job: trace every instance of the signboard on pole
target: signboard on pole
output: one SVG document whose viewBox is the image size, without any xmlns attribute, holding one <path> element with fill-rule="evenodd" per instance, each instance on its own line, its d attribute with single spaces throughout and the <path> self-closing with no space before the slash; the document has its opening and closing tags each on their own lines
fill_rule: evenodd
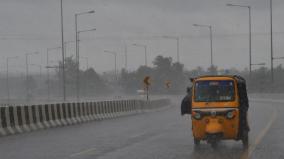
<svg viewBox="0 0 284 159">
<path fill-rule="evenodd" d="M 144 80 L 143 81 L 145 85 L 146 89 L 147 100 L 149 100 L 149 87 L 151 84 L 150 80 L 150 76 L 145 76 Z"/>
</svg>

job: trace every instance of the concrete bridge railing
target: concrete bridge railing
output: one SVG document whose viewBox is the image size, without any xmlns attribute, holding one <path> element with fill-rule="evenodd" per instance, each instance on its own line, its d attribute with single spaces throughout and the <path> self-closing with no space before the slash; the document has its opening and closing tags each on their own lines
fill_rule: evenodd
<svg viewBox="0 0 284 159">
<path fill-rule="evenodd" d="M 170 99 L 159 99 L 157 100 L 148 101 L 140 100 L 126 100 L 104 101 L 92 102 L 70 103 L 45 104 L 37 105 L 9 106 L 4 107 L 0 107 L 0 136 L 10 135 L 14 134 L 27 132 L 55 127 L 64 126 L 83 123 L 85 122 L 113 118 L 141 113 L 166 107 L 170 105 Z"/>
</svg>

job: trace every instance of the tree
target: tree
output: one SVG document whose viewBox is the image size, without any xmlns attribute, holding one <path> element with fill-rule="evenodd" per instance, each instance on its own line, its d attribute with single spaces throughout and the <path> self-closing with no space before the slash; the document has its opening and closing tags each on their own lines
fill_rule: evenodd
<svg viewBox="0 0 284 159">
<path fill-rule="evenodd" d="M 81 79 L 81 86 L 80 84 L 81 90 L 81 94 L 85 95 L 89 95 L 94 96 L 94 95 L 103 94 L 107 92 L 107 87 L 104 82 L 100 77 L 95 71 L 93 68 L 89 68 L 89 69 L 83 72 L 81 72 L 81 76 L 80 81 Z"/>
<path fill-rule="evenodd" d="M 79 77 L 80 83 L 79 81 L 80 90 L 80 94 L 83 94 L 84 96 L 89 95 L 97 95 L 101 93 L 105 93 L 107 90 L 106 84 L 104 82 L 100 77 L 95 71 L 93 68 L 89 68 L 87 71 L 79 70 Z M 74 58 L 72 57 L 67 57 L 65 60 L 65 81 L 67 92 L 69 95 L 73 95 L 74 96 L 76 92 L 77 72 L 77 64 Z M 57 74 L 59 78 L 60 79 L 61 79 L 62 73 L 62 62 L 59 62 L 59 68 Z"/>
</svg>

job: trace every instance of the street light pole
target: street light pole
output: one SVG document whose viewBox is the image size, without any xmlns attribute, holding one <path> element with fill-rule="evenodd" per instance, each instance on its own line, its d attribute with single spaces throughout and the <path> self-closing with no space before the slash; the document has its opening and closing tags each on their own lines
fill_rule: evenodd
<svg viewBox="0 0 284 159">
<path fill-rule="evenodd" d="M 78 41 L 78 16 L 82 15 L 95 13 L 95 11 L 93 10 L 90 11 L 77 13 L 75 15 L 75 40 L 76 54 L 76 62 L 80 61 L 79 60 L 78 51 L 78 44 L 79 46 Z"/>
<path fill-rule="evenodd" d="M 128 52 L 127 45 L 128 44 L 124 43 L 124 47 L 125 57 L 125 69 L 127 72 L 128 62 Z"/>
<path fill-rule="evenodd" d="M 65 61 L 67 57 L 67 44 L 75 42 L 76 41 L 65 41 L 64 44 L 64 49 L 65 53 L 64 51 Z"/>
<path fill-rule="evenodd" d="M 65 77 L 65 58 L 64 43 L 64 33 L 63 18 L 63 0 L 60 0 L 61 16 L 61 41 L 62 57 L 62 78 L 63 94 L 63 101 L 66 101 L 66 92 Z"/>
<path fill-rule="evenodd" d="M 213 37 L 212 30 L 212 26 L 209 26 L 210 32 L 210 47 L 211 61 L 211 66 L 213 69 Z"/>
<path fill-rule="evenodd" d="M 85 60 L 86 60 L 86 70 L 90 69 L 89 68 L 88 59 L 88 57 L 80 57 Z"/>
<path fill-rule="evenodd" d="M 29 100 L 29 87 L 28 74 L 28 54 L 26 54 L 26 97 L 27 103 Z"/>
<path fill-rule="evenodd" d="M 180 63 L 179 47 L 180 39 L 178 36 L 177 36 L 161 36 L 164 38 L 171 39 L 175 39 L 177 43 L 177 62 Z"/>
<path fill-rule="evenodd" d="M 147 45 L 135 44 L 133 44 L 133 46 L 142 47 L 144 48 L 145 54 L 145 66 L 147 66 Z"/>
<path fill-rule="evenodd" d="M 205 27 L 209 29 L 210 35 L 210 49 L 211 61 L 210 59 L 211 63 L 211 67 L 212 69 L 214 65 L 213 64 L 213 35 L 212 26 L 211 25 L 207 25 L 193 24 L 193 26 L 198 27 Z"/>
<path fill-rule="evenodd" d="M 104 50 L 105 53 L 108 53 L 114 55 L 115 71 L 115 79 L 117 80 L 118 79 L 117 76 L 117 53 L 113 51 Z"/>
<path fill-rule="evenodd" d="M 50 99 L 50 79 L 49 70 L 47 67 L 47 88 L 48 98 L 48 102 Z M 51 50 L 61 49 L 61 47 L 56 47 L 54 48 L 47 48 L 46 57 L 46 65 L 49 66 L 49 54 Z"/>
<path fill-rule="evenodd" d="M 76 48 L 77 53 L 76 54 L 77 68 L 76 75 L 77 73 L 76 78 L 76 93 L 77 101 L 81 100 L 80 99 L 80 63 L 79 58 L 80 60 L 80 55 L 79 50 L 80 46 L 79 41 L 80 43 L 80 33 L 88 32 L 93 31 L 97 30 L 94 28 L 92 29 L 85 30 L 79 31 L 78 30 L 76 34 L 77 36 L 77 41 L 76 39 L 77 46 L 77 50 Z"/>
<path fill-rule="evenodd" d="M 40 79 L 42 76 L 42 66 L 40 65 L 35 64 L 31 64 L 31 66 L 35 66 L 39 68 L 40 72 Z"/>
<path fill-rule="evenodd" d="M 17 57 L 7 57 L 6 60 L 6 66 L 7 64 L 6 73 L 6 80 L 7 94 L 7 104 L 10 104 L 10 95 L 9 80 L 9 60 L 19 58 Z"/>
<path fill-rule="evenodd" d="M 75 55 L 77 67 L 76 74 L 76 93 L 77 101 L 81 100 L 80 99 L 79 90 L 80 89 L 79 86 L 79 62 L 80 64 L 79 59 L 80 61 L 79 52 L 79 35 L 80 31 L 78 31 L 78 16 L 82 15 L 95 13 L 95 11 L 93 10 L 90 11 L 77 13 L 75 15 L 75 47 L 76 55 Z"/>
<path fill-rule="evenodd" d="M 251 15 L 251 8 L 252 7 L 248 6 L 249 12 L 249 58 L 250 68 L 249 66 L 250 71 L 250 75 L 251 77 L 252 63 L 252 30 Z"/>
<path fill-rule="evenodd" d="M 251 6 L 245 5 L 238 5 L 232 4 L 228 4 L 226 5 L 232 7 L 237 7 L 246 8 L 248 9 L 249 17 L 249 74 L 251 77 L 252 65 L 252 27 L 251 12 Z"/>
<path fill-rule="evenodd" d="M 34 52 L 32 53 L 27 53 L 25 54 L 26 60 L 26 101 L 29 102 L 29 92 L 30 94 L 29 89 L 29 69 L 28 64 L 29 66 L 28 60 L 28 56 L 31 55 L 40 53 L 38 52 Z"/>
<path fill-rule="evenodd" d="M 270 0 L 270 37 L 271 53 L 271 81 L 273 84 L 274 80 L 274 70 L 273 66 L 274 68 L 273 64 L 274 60 L 273 62 L 274 59 L 273 54 L 273 13 L 272 8 L 273 10 L 272 1 L 273 0 Z"/>
</svg>

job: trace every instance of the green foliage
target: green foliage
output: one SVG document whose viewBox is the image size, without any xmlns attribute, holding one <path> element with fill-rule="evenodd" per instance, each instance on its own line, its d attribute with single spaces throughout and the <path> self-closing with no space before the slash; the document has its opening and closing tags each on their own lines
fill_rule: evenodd
<svg viewBox="0 0 284 159">
<path fill-rule="evenodd" d="M 173 63 L 171 57 L 169 57 L 157 56 L 153 62 L 154 67 L 153 68 L 145 66 L 141 66 L 136 70 L 138 71 L 128 72 L 124 70 L 121 71 L 121 75 L 120 82 L 123 88 L 127 93 L 132 92 L 132 93 L 139 89 L 144 89 L 143 80 L 145 76 L 150 76 L 151 78 L 151 84 L 150 89 L 152 93 L 167 93 L 184 92 L 186 85 L 188 81 L 185 76 L 184 73 L 184 65 L 179 63 Z M 171 81 L 171 86 L 170 88 L 166 88 L 165 82 L 167 81 Z"/>
<path fill-rule="evenodd" d="M 250 77 L 247 69 L 240 71 L 234 68 L 228 69 L 218 69 L 215 65 L 206 69 L 199 67 L 188 71 L 184 69 L 184 65 L 173 61 L 171 57 L 164 57 L 160 55 L 153 60 L 153 67 L 144 66 L 140 66 L 137 70 L 130 72 L 124 69 L 121 70 L 118 81 L 112 81 L 103 80 L 101 76 L 95 72 L 93 68 L 84 71 L 80 69 L 80 94 L 85 95 L 94 95 L 107 93 L 111 89 L 122 90 L 124 93 L 135 94 L 137 90 L 144 88 L 143 80 L 145 76 L 151 76 L 151 84 L 150 89 L 151 93 L 184 93 L 187 86 L 191 85 L 189 78 L 204 75 L 242 75 L 247 81 L 249 92 L 283 92 L 284 78 L 284 70 L 281 65 L 280 65 L 274 69 L 275 79 L 274 83 L 271 82 L 271 71 L 265 67 L 261 67 L 253 70 Z M 75 93 L 76 79 L 76 73 L 77 65 L 75 61 L 72 57 L 66 58 L 66 64 L 65 62 L 66 75 L 67 89 L 71 92 Z M 59 63 L 58 76 L 60 80 L 61 74 L 61 63 Z M 165 81 L 170 81 L 171 84 L 170 88 L 166 88 Z"/>
<path fill-rule="evenodd" d="M 87 95 L 92 96 L 96 95 L 105 94 L 108 90 L 105 83 L 98 74 L 97 74 L 93 68 L 88 69 L 84 71 L 85 70 L 79 70 L 79 74 L 80 74 L 79 78 L 80 82 L 79 84 L 80 88 L 80 95 L 87 96 Z M 77 64 L 74 58 L 73 57 L 69 57 L 65 59 L 65 67 L 66 87 L 67 91 L 68 89 L 68 94 L 72 96 L 73 95 L 74 96 L 76 92 L 76 88 L 77 70 Z M 57 75 L 61 80 L 62 72 L 62 62 L 59 63 L 59 68 L 57 74 Z"/>
</svg>

